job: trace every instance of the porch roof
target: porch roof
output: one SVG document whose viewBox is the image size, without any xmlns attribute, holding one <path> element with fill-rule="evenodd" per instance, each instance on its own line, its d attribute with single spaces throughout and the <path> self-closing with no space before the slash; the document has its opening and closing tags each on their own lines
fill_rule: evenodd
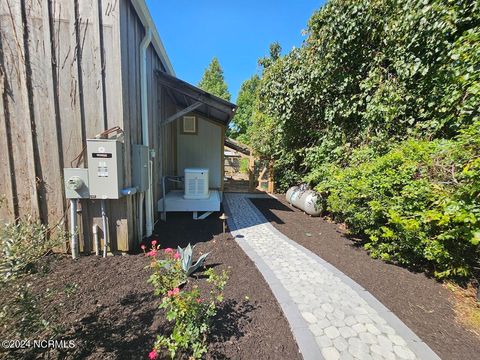
<svg viewBox="0 0 480 360">
<path fill-rule="evenodd" d="M 193 112 L 212 120 L 222 125 L 228 125 L 235 113 L 237 106 L 234 104 L 222 99 L 188 83 L 166 73 L 158 70 L 156 73 L 158 81 L 166 88 L 168 94 L 172 100 L 179 108 L 183 109 L 162 122 L 165 124 L 191 112 Z"/>
</svg>

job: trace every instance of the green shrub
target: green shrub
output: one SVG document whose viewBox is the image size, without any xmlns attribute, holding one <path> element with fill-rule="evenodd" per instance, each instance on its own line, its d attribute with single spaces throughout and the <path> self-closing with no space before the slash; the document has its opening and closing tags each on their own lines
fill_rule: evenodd
<svg viewBox="0 0 480 360">
<path fill-rule="evenodd" d="M 372 256 L 410 266 L 433 269 L 435 277 L 469 277 L 478 261 L 478 245 L 480 241 L 480 205 L 479 201 L 480 151 L 478 136 L 479 126 L 477 122 L 452 141 L 425 141 L 411 140 L 401 143 L 384 155 L 370 157 L 364 148 L 360 156 L 354 152 L 351 165 L 343 168 L 336 165 L 322 165 L 304 179 L 316 185 L 316 190 L 327 196 L 328 210 L 340 221 L 344 221 L 352 233 L 365 236 L 367 248 Z"/>
<path fill-rule="evenodd" d="M 57 246 L 64 242 L 66 238 L 66 234 L 62 229 L 58 227 L 52 231 L 38 221 L 34 221 L 31 217 L 24 219 L 20 219 L 16 222 L 4 224 L 0 228 L 0 282 L 5 282 L 22 275 L 29 271 L 34 269 L 37 262 L 40 258 Z"/>
<path fill-rule="evenodd" d="M 40 306 L 43 300 L 52 295 L 48 292 L 38 293 L 32 292 L 28 273 L 40 271 L 48 271 L 44 261 L 39 261 L 55 247 L 63 243 L 66 238 L 65 232 L 59 227 L 51 231 L 44 225 L 37 221 L 28 218 L 20 219 L 13 223 L 4 224 L 0 229 L 0 334 L 23 339 L 30 338 L 44 331 L 57 331 L 55 324 L 55 312 L 44 313 Z"/>
</svg>

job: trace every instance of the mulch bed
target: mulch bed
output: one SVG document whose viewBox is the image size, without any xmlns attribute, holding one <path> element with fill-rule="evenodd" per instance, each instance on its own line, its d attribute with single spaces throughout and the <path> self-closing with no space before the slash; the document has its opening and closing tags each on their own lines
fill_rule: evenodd
<svg viewBox="0 0 480 360">
<path fill-rule="evenodd" d="M 461 325 L 455 318 L 452 294 L 439 283 L 422 273 L 415 273 L 401 267 L 371 258 L 365 250 L 353 239 L 348 239 L 338 225 L 319 218 L 310 217 L 289 205 L 283 196 L 278 196 L 279 200 L 271 199 L 252 199 L 253 203 L 276 228 L 290 238 L 316 254 L 336 267 L 369 291 L 391 310 L 443 359 L 478 359 L 480 355 L 480 339 Z"/>
<path fill-rule="evenodd" d="M 160 299 L 153 295 L 152 288 L 146 281 L 149 276 L 149 270 L 144 268 L 150 261 L 142 254 L 102 258 L 91 256 L 83 257 L 75 262 L 66 257 L 53 259 L 50 271 L 45 275 L 36 274 L 30 278 L 36 291 L 55 290 L 56 295 L 50 299 L 45 311 L 59 310 L 58 324 L 64 328 L 60 339 L 73 339 L 76 343 L 75 349 L 63 352 L 55 350 L 27 354 L 18 352 L 11 354 L 13 358 L 28 357 L 49 358 L 126 359 L 146 359 L 157 335 L 168 326 L 158 307 Z M 167 223 L 157 226 L 155 237 L 163 248 L 197 243 L 196 253 L 211 252 L 206 262 L 207 266 L 213 266 L 220 271 L 227 268 L 230 278 L 225 290 L 225 302 L 215 320 L 207 359 L 301 359 L 298 348 L 282 311 L 260 273 L 231 237 L 222 235 L 222 226 L 217 213 L 202 221 L 193 221 L 190 214 L 169 214 Z M 198 280 L 201 288 L 203 280 Z"/>
</svg>

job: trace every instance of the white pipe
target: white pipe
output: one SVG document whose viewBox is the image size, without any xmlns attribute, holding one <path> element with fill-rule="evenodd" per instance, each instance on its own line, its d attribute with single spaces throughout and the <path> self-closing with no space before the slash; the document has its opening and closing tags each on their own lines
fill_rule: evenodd
<svg viewBox="0 0 480 360">
<path fill-rule="evenodd" d="M 142 242 L 143 240 L 143 206 L 144 194 L 145 193 L 141 192 L 138 197 L 138 211 L 139 215 L 138 230 L 138 236 L 139 242 Z"/>
<path fill-rule="evenodd" d="M 103 252 L 103 257 L 107 257 L 107 248 L 109 241 L 108 220 L 106 213 L 106 200 L 102 199 L 101 201 L 101 205 L 102 225 L 103 229 L 102 227 L 104 237 Z"/>
<path fill-rule="evenodd" d="M 154 224 L 153 201 L 153 162 L 151 159 L 149 162 L 149 188 L 147 189 L 146 196 L 150 196 L 146 203 L 146 235 L 147 237 L 152 235 L 153 231 Z"/>
<path fill-rule="evenodd" d="M 149 142 L 148 105 L 147 71 L 146 73 L 147 61 L 147 51 L 152 39 L 152 32 L 150 27 L 146 26 L 145 29 L 145 35 L 140 45 L 140 71 L 141 93 L 142 136 L 143 140 L 143 145 L 148 146 L 150 151 Z M 153 196 L 151 167 L 149 167 L 149 176 L 148 174 L 149 182 L 145 197 L 145 207 L 146 229 L 146 236 L 151 236 L 153 229 Z M 151 158 L 149 151 L 149 159 Z"/>
<path fill-rule="evenodd" d="M 71 228 L 70 232 L 71 238 L 71 249 L 72 259 L 77 259 L 79 255 L 78 244 L 77 223 L 77 204 L 78 200 L 76 199 L 72 199 L 70 200 L 71 208 Z"/>
<path fill-rule="evenodd" d="M 95 251 L 95 255 L 98 256 L 99 256 L 100 252 L 99 245 L 98 228 L 98 227 L 95 223 L 92 228 L 94 244 Z"/>
</svg>

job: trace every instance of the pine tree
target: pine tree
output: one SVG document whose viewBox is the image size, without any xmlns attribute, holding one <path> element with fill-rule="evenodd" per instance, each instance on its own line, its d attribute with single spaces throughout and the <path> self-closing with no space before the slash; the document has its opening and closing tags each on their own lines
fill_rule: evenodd
<svg viewBox="0 0 480 360">
<path fill-rule="evenodd" d="M 200 88 L 208 92 L 225 100 L 230 101 L 232 95 L 229 93 L 227 85 L 224 79 L 223 71 L 217 58 L 215 56 L 211 62 L 207 69 L 206 69 L 202 78 L 198 85 Z"/>
<path fill-rule="evenodd" d="M 252 118 L 256 102 L 257 89 L 260 82 L 260 77 L 255 74 L 249 79 L 245 80 L 242 84 L 238 94 L 237 103 L 238 107 L 235 116 L 232 121 L 232 125 L 229 132 L 229 136 L 237 139 L 240 141 L 248 143 L 248 140 L 244 137 L 252 123 Z"/>
</svg>

